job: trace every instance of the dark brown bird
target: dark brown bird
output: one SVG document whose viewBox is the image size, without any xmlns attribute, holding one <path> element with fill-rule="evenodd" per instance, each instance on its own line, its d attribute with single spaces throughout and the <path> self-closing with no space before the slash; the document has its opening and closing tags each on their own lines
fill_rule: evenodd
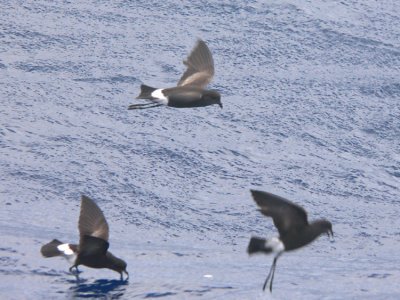
<svg viewBox="0 0 400 300">
<path fill-rule="evenodd" d="M 301 207 L 293 203 L 288 200 L 273 194 L 261 191 L 251 190 L 253 198 L 259 207 L 262 214 L 268 217 L 272 217 L 275 226 L 279 232 L 279 238 L 275 237 L 268 240 L 256 237 L 252 237 L 246 251 L 250 254 L 259 253 L 276 253 L 273 263 L 263 286 L 264 291 L 270 278 L 270 289 L 271 293 L 275 269 L 278 258 L 286 251 L 294 250 L 302 247 L 310 243 L 323 233 L 333 236 L 332 225 L 329 221 L 323 219 L 308 223 L 306 211 Z"/>
<path fill-rule="evenodd" d="M 107 268 L 119 272 L 122 281 L 124 272 L 129 279 L 129 275 L 126 269 L 127 265 L 125 261 L 116 257 L 108 251 L 109 245 L 109 228 L 106 220 L 102 212 L 93 200 L 86 196 L 82 195 L 81 202 L 81 208 L 78 226 L 80 235 L 79 245 L 63 243 L 56 239 L 41 247 L 41 254 L 45 257 L 63 256 L 74 261 L 73 265 L 68 269 L 72 272 L 75 267 L 78 274 L 78 266 L 82 265 L 93 268 Z"/>
<path fill-rule="evenodd" d="M 163 105 L 178 108 L 200 107 L 217 104 L 222 108 L 221 96 L 216 90 L 206 90 L 205 88 L 211 81 L 214 75 L 214 63 L 211 52 L 204 41 L 199 40 L 188 57 L 183 63 L 188 67 L 180 79 L 176 87 L 166 88 L 162 89 L 158 88 L 154 88 L 143 84 L 141 86 L 141 92 L 137 99 L 145 99 L 152 102 L 139 104 L 133 104 L 128 107 L 129 110 L 136 109 L 141 109 L 157 107 Z"/>
</svg>

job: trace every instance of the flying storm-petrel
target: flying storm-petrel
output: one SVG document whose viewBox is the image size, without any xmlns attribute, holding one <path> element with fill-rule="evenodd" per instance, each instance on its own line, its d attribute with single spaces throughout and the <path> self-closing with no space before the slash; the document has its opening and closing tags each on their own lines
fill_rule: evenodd
<svg viewBox="0 0 400 300">
<path fill-rule="evenodd" d="M 109 245 L 109 228 L 106 220 L 101 210 L 92 199 L 82 195 L 81 202 L 81 208 L 78 226 L 80 235 L 80 240 L 78 245 L 74 244 L 63 243 L 56 239 L 41 247 L 41 254 L 45 257 L 63 256 L 74 261 L 73 265 L 68 269 L 72 272 L 72 268 L 76 268 L 77 274 L 79 273 L 78 266 L 82 265 L 93 268 L 107 268 L 119 272 L 122 281 L 124 272 L 129 279 L 129 275 L 126 269 L 127 265 L 125 261 L 116 257 L 108 251 Z"/>
<path fill-rule="evenodd" d="M 137 109 L 141 109 L 157 107 L 161 105 L 179 108 L 201 107 L 216 104 L 218 104 L 222 109 L 221 96 L 216 90 L 208 90 L 204 88 L 211 82 L 214 75 L 214 63 L 211 52 L 204 41 L 198 40 L 191 53 L 183 63 L 188 67 L 180 79 L 176 87 L 166 88 L 155 88 L 142 84 L 140 95 L 135 99 L 145 99 L 152 102 L 137 104 L 133 104 L 128 107 L 128 110 Z"/>
<path fill-rule="evenodd" d="M 270 290 L 272 293 L 272 285 L 277 261 L 283 252 L 298 249 L 310 243 L 322 234 L 326 233 L 333 236 L 332 225 L 329 221 L 323 219 L 308 223 L 306 211 L 301 207 L 293 203 L 288 200 L 273 194 L 261 191 L 251 190 L 253 198 L 259 207 L 262 214 L 268 217 L 272 217 L 275 226 L 279 232 L 279 238 L 275 237 L 267 240 L 262 238 L 252 237 L 246 251 L 250 254 L 259 253 L 265 253 L 267 254 L 272 252 L 276 253 L 273 263 L 263 286 L 264 291 L 270 277 Z"/>
</svg>

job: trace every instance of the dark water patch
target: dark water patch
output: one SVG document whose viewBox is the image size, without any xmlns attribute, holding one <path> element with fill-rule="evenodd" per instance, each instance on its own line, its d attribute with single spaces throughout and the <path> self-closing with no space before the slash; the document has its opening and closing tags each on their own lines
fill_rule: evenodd
<svg viewBox="0 0 400 300">
<path fill-rule="evenodd" d="M 12 270 L 8 270 L 0 269 L 0 274 L 7 275 L 20 276 L 25 274 L 25 272 L 17 269 Z"/>
<path fill-rule="evenodd" d="M 79 282 L 74 286 L 69 289 L 70 294 L 75 298 L 96 298 L 117 299 L 121 298 L 124 294 L 128 283 L 127 281 L 99 279 L 92 283 Z"/>
<path fill-rule="evenodd" d="M 152 293 L 148 293 L 143 297 L 146 298 L 159 298 L 172 296 L 177 295 L 177 293 L 171 292 L 150 292 Z"/>
<path fill-rule="evenodd" d="M 324 140 L 315 136 L 315 135 L 308 133 L 303 133 L 301 136 L 301 138 L 305 140 L 313 143 L 317 146 L 320 147 L 325 147 L 327 146 L 327 142 Z"/>
<path fill-rule="evenodd" d="M 294 179 L 292 179 L 288 180 L 288 182 L 302 187 L 303 188 L 308 188 L 310 185 L 302 179 L 296 178 Z"/>
<path fill-rule="evenodd" d="M 56 277 L 65 276 L 66 274 L 66 272 L 58 271 L 52 269 L 48 271 L 39 270 L 35 270 L 31 271 L 31 274 L 36 275 L 45 276 Z"/>
<path fill-rule="evenodd" d="M 368 274 L 368 278 L 384 279 L 390 276 L 392 276 L 392 274 L 386 273 L 381 274 L 377 273 L 373 273 L 369 275 Z"/>
<path fill-rule="evenodd" d="M 0 247 L 0 251 L 2 251 L 10 253 L 16 253 L 18 252 L 14 249 L 9 247 L 2 247 L 1 249 Z"/>
<path fill-rule="evenodd" d="M 400 135 L 400 110 L 397 112 L 395 107 L 391 112 L 380 113 L 373 116 L 373 118 L 369 120 L 368 125 L 360 129 L 367 134 L 371 134 L 383 139 L 393 139 L 395 142 Z"/>
<path fill-rule="evenodd" d="M 171 253 L 178 257 L 188 256 L 188 254 L 184 254 L 176 252 L 173 252 Z"/>
<path fill-rule="evenodd" d="M 231 286 L 203 286 L 199 289 L 185 289 L 184 292 L 187 293 L 198 296 L 202 296 L 209 292 L 216 290 L 230 290 L 235 289 Z"/>
<path fill-rule="evenodd" d="M 21 28 L 15 29 L 14 28 L 6 31 L 7 36 L 15 38 L 21 46 L 28 51 L 31 51 L 35 49 L 52 46 L 60 46 L 64 47 L 68 44 L 75 43 L 78 41 L 70 36 L 62 35 L 50 35 L 42 33 L 38 31 L 30 30 L 25 30 Z"/>
<path fill-rule="evenodd" d="M 140 82 L 137 78 L 132 76 L 117 75 L 115 76 L 108 77 L 88 78 L 77 78 L 72 80 L 79 82 L 94 83 L 108 83 L 112 84 L 123 83 L 136 83 Z"/>
<path fill-rule="evenodd" d="M 1 257 L 0 258 L 0 266 L 4 267 L 9 266 L 16 266 L 18 261 L 19 260 L 11 257 L 3 256 Z"/>
<path fill-rule="evenodd" d="M 57 143 L 64 144 L 70 144 L 77 143 L 81 140 L 79 138 L 72 136 L 61 135 L 57 136 L 54 136 L 46 138 L 50 141 L 53 141 Z"/>
<path fill-rule="evenodd" d="M 44 61 L 42 60 L 36 60 L 31 62 L 22 62 L 14 64 L 15 68 L 22 70 L 26 72 L 35 72 L 48 74 L 53 73 L 63 73 L 65 72 L 78 73 L 85 68 L 84 64 L 77 62 L 63 62 L 51 60 Z"/>
<path fill-rule="evenodd" d="M 378 85 L 370 85 L 366 86 L 364 85 L 359 87 L 360 93 L 366 96 L 374 96 L 380 98 L 393 97 L 395 97 L 399 98 L 400 96 L 400 83 L 390 83 L 392 84 Z"/>
<path fill-rule="evenodd" d="M 377 156 L 377 154 L 374 148 L 366 144 L 365 143 L 362 139 L 354 137 L 347 137 L 349 138 L 344 138 L 338 141 L 338 150 L 341 151 L 351 153 L 355 155 L 359 155 L 359 156 L 372 158 Z"/>
<path fill-rule="evenodd" d="M 174 65 L 166 64 L 162 62 L 157 62 L 157 64 L 160 64 L 163 72 L 167 74 L 174 74 L 174 77 L 176 74 L 176 80 L 178 80 L 180 75 L 179 76 L 179 72 Z M 182 68 L 183 70 L 183 65 Z"/>
<path fill-rule="evenodd" d="M 395 166 L 389 167 L 386 171 L 391 175 L 395 177 L 400 178 L 400 164 L 399 166 Z"/>
<path fill-rule="evenodd" d="M 384 47 L 384 50 L 391 51 L 393 54 L 398 55 L 400 54 L 400 51 L 394 47 L 394 45 L 373 39 L 360 36 L 352 35 L 348 33 L 338 31 L 331 28 L 321 28 L 321 32 L 325 34 L 329 38 L 335 40 L 340 40 L 344 44 L 351 45 L 349 46 L 361 48 L 360 46 L 368 46 L 376 50 L 380 48 L 380 47 Z"/>
</svg>

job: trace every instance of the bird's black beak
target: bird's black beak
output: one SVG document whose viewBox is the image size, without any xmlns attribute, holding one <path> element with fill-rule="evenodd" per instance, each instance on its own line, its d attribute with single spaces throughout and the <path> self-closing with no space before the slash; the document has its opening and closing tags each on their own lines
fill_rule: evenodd
<svg viewBox="0 0 400 300">
<path fill-rule="evenodd" d="M 123 278 L 123 274 L 124 272 L 127 276 L 125 279 L 125 281 L 127 281 L 129 277 L 129 273 L 125 270 L 122 270 L 120 273 L 120 280 L 123 281 L 124 280 Z"/>
<path fill-rule="evenodd" d="M 221 109 L 223 108 L 223 106 L 221 102 L 218 103 Z"/>
<path fill-rule="evenodd" d="M 126 280 L 129 278 L 129 274 L 126 270 L 122 271 L 127 275 Z"/>
<path fill-rule="evenodd" d="M 332 230 L 333 229 L 329 229 L 327 232 L 327 234 L 331 241 L 334 241 L 334 234 Z"/>
</svg>

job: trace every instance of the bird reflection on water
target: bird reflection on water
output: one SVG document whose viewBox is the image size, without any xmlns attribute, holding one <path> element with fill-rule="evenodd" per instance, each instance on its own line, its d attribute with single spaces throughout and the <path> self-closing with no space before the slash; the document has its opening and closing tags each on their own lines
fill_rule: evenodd
<svg viewBox="0 0 400 300">
<path fill-rule="evenodd" d="M 126 291 L 126 287 L 128 286 L 128 280 L 114 280 L 100 279 L 95 281 L 91 283 L 85 283 L 89 280 L 84 279 L 80 279 L 76 281 L 76 285 L 71 287 L 69 290 L 70 295 L 74 298 L 87 298 L 118 299 L 122 297 Z"/>
</svg>

